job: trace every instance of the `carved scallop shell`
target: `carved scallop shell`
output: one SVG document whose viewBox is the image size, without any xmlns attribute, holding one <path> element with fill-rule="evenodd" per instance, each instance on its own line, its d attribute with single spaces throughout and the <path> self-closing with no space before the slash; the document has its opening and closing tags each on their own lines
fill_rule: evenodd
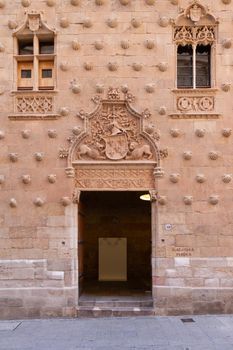
<svg viewBox="0 0 233 350">
<path fill-rule="evenodd" d="M 117 18 L 110 18 L 107 20 L 107 24 L 110 28 L 114 28 L 117 27 L 118 23 L 118 22 Z"/>
<path fill-rule="evenodd" d="M 155 1 L 156 0 L 145 0 L 145 3 L 148 5 L 154 5 Z"/>
<path fill-rule="evenodd" d="M 171 129 L 170 128 L 170 133 L 172 137 L 176 138 L 180 136 L 181 133 L 179 129 L 175 128 Z"/>
<path fill-rule="evenodd" d="M 222 135 L 225 137 L 229 137 L 231 135 L 232 131 L 232 129 L 230 128 L 224 128 L 222 131 Z"/>
<path fill-rule="evenodd" d="M 231 2 L 231 0 L 223 0 L 221 1 L 225 4 L 230 4 Z"/>
<path fill-rule="evenodd" d="M 81 46 L 79 42 L 77 40 L 73 40 L 72 42 L 72 46 L 73 50 L 79 50 Z"/>
<path fill-rule="evenodd" d="M 100 6 L 105 4 L 105 0 L 95 0 L 96 5 Z"/>
<path fill-rule="evenodd" d="M 9 19 L 8 24 L 9 29 L 16 29 L 18 25 L 18 23 L 14 20 L 10 20 Z"/>
<path fill-rule="evenodd" d="M 185 205 L 191 205 L 193 201 L 193 197 L 191 196 L 184 196 L 183 199 L 183 203 L 184 201 Z"/>
<path fill-rule="evenodd" d="M 29 7 L 31 5 L 31 1 L 29 0 L 21 0 L 21 2 L 22 6 L 27 7 Z"/>
<path fill-rule="evenodd" d="M 190 151 L 184 151 L 183 154 L 183 158 L 186 160 L 191 160 L 192 158 L 192 152 Z"/>
<path fill-rule="evenodd" d="M 2 185 L 5 181 L 5 176 L 4 175 L 0 175 L 0 185 Z"/>
<path fill-rule="evenodd" d="M 35 197 L 34 204 L 34 205 L 38 207 L 42 207 L 44 204 L 44 200 L 42 198 L 38 197 L 36 199 Z"/>
<path fill-rule="evenodd" d="M 74 94 L 77 94 L 81 92 L 81 87 L 78 83 L 74 83 L 73 85 L 72 83 L 71 89 Z"/>
<path fill-rule="evenodd" d="M 121 47 L 124 49 L 128 49 L 130 46 L 129 40 L 122 40 L 121 43 Z"/>
<path fill-rule="evenodd" d="M 129 90 L 128 86 L 129 85 L 125 84 L 121 86 L 121 90 L 123 93 L 127 93 Z"/>
<path fill-rule="evenodd" d="M 10 207 L 15 208 L 17 207 L 17 200 L 15 198 L 11 198 L 9 202 Z"/>
<path fill-rule="evenodd" d="M 69 197 L 62 197 L 61 199 L 61 203 L 63 206 L 67 206 L 71 204 L 71 201 Z"/>
<path fill-rule="evenodd" d="M 227 49 L 231 48 L 232 44 L 232 40 L 229 38 L 227 38 L 222 41 L 222 46 Z"/>
<path fill-rule="evenodd" d="M 108 65 L 108 69 L 111 71 L 117 71 L 118 67 L 118 66 L 117 62 L 109 62 Z"/>
<path fill-rule="evenodd" d="M 161 62 L 157 65 L 158 69 L 162 72 L 165 72 L 168 68 L 168 63 L 166 62 Z"/>
<path fill-rule="evenodd" d="M 221 86 L 222 90 L 225 92 L 226 92 L 230 91 L 231 85 L 231 83 L 223 83 Z"/>
<path fill-rule="evenodd" d="M 68 71 L 69 67 L 68 62 L 61 62 L 60 65 L 60 69 L 63 71 Z"/>
<path fill-rule="evenodd" d="M 52 7 L 56 4 L 56 0 L 47 0 L 46 2 L 47 6 Z"/>
<path fill-rule="evenodd" d="M 34 155 L 34 156 L 37 162 L 38 161 L 42 161 L 44 157 L 44 154 L 41 152 L 36 152 Z"/>
<path fill-rule="evenodd" d="M 81 133 L 82 130 L 81 129 L 79 126 L 74 126 L 72 130 L 72 133 L 77 136 Z"/>
<path fill-rule="evenodd" d="M 178 182 L 180 178 L 180 174 L 176 173 L 174 173 L 169 176 L 170 182 L 175 183 L 177 183 Z"/>
<path fill-rule="evenodd" d="M 155 89 L 154 86 L 154 84 L 147 84 L 145 87 L 146 92 L 149 93 L 153 93 Z"/>
<path fill-rule="evenodd" d="M 158 196 L 158 203 L 161 205 L 165 205 L 167 202 L 167 197 L 165 196 Z"/>
<path fill-rule="evenodd" d="M 0 140 L 4 139 L 5 138 L 5 134 L 1 129 L 0 131 Z"/>
<path fill-rule="evenodd" d="M 5 6 L 5 0 L 0 0 L 0 8 L 4 8 Z"/>
<path fill-rule="evenodd" d="M 231 182 L 232 178 L 232 175 L 230 174 L 224 174 L 222 177 L 222 181 L 225 183 L 227 183 Z"/>
<path fill-rule="evenodd" d="M 213 160 L 217 160 L 219 157 L 219 153 L 215 151 L 210 151 L 208 157 L 209 155 L 209 159 Z"/>
<path fill-rule="evenodd" d="M 67 116 L 69 114 L 69 110 L 68 107 L 61 107 L 60 110 L 60 114 L 63 116 Z"/>
<path fill-rule="evenodd" d="M 68 18 L 64 17 L 60 19 L 60 26 L 63 28 L 67 28 L 69 26 L 69 22 Z"/>
<path fill-rule="evenodd" d="M 171 4 L 176 5 L 178 5 L 179 1 L 180 0 L 170 0 Z"/>
<path fill-rule="evenodd" d="M 80 0 L 70 0 L 71 5 L 76 6 L 78 6 L 80 4 Z"/>
<path fill-rule="evenodd" d="M 10 161 L 13 162 L 17 162 L 18 160 L 18 153 L 10 153 L 9 156 Z"/>
<path fill-rule="evenodd" d="M 165 16 L 161 17 L 160 17 L 158 21 L 159 25 L 162 27 L 167 27 L 168 26 L 170 22 L 169 18 L 168 18 Z"/>
<path fill-rule="evenodd" d="M 219 196 L 217 195 L 212 195 L 208 198 L 210 199 L 208 200 L 210 204 L 214 205 L 218 204 L 219 200 Z"/>
<path fill-rule="evenodd" d="M 207 131 L 203 128 L 201 129 L 196 129 L 196 130 L 195 132 L 196 136 L 200 137 L 204 137 L 204 136 L 206 132 Z"/>
<path fill-rule="evenodd" d="M 98 40 L 96 41 L 95 41 L 94 45 L 97 50 L 102 50 L 104 46 L 104 43 L 102 41 Z"/>
<path fill-rule="evenodd" d="M 155 129 L 155 128 L 154 124 L 149 124 L 145 126 L 145 132 L 146 132 L 150 135 L 152 135 L 154 133 Z"/>
<path fill-rule="evenodd" d="M 99 93 L 103 93 L 104 91 L 104 85 L 99 83 L 97 84 L 96 85 L 96 92 Z"/>
<path fill-rule="evenodd" d="M 84 65 L 83 64 L 85 70 L 90 71 L 93 69 L 93 64 L 90 62 L 85 62 Z"/>
<path fill-rule="evenodd" d="M 141 71 L 142 69 L 142 64 L 140 63 L 133 63 L 133 65 L 132 66 L 135 71 Z"/>
<path fill-rule="evenodd" d="M 5 48 L 3 44 L 1 42 L 0 45 L 0 52 L 4 52 L 5 50 Z"/>
<path fill-rule="evenodd" d="M 140 27 L 142 23 L 140 19 L 136 18 L 132 18 L 131 23 L 134 28 L 139 28 Z"/>
<path fill-rule="evenodd" d="M 155 47 L 155 43 L 154 40 L 150 39 L 149 39 L 145 41 L 145 45 L 147 49 L 153 49 Z"/>
<path fill-rule="evenodd" d="M 199 183 L 204 183 L 206 180 L 206 178 L 204 174 L 197 174 L 196 177 L 196 181 Z"/>
<path fill-rule="evenodd" d="M 120 3 L 125 6 L 129 4 L 130 4 L 131 0 L 119 0 Z"/>
<path fill-rule="evenodd" d="M 28 174 L 24 174 L 26 175 L 22 175 L 22 181 L 24 184 L 28 184 L 31 183 L 31 176 Z"/>
<path fill-rule="evenodd" d="M 158 111 L 159 114 L 162 115 L 166 115 L 167 111 L 167 108 L 165 106 L 161 106 Z"/>
<path fill-rule="evenodd" d="M 23 131 L 22 129 L 21 134 L 24 139 L 28 139 L 29 138 L 31 134 L 31 130 L 27 129 L 24 130 Z"/>
<path fill-rule="evenodd" d="M 57 131 L 54 129 L 49 129 L 48 132 L 48 136 L 51 138 L 56 138 L 57 136 Z"/>
<path fill-rule="evenodd" d="M 56 181 L 56 175 L 54 174 L 49 174 L 47 178 L 48 178 L 48 182 L 51 183 L 55 183 Z"/>
<path fill-rule="evenodd" d="M 91 28 L 93 24 L 91 19 L 90 18 L 86 18 L 83 22 L 83 26 L 86 28 Z"/>
</svg>

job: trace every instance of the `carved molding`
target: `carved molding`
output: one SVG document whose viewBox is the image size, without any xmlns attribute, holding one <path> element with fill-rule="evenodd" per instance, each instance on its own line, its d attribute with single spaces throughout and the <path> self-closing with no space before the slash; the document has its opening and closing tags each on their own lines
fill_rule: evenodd
<svg viewBox="0 0 233 350">
<path fill-rule="evenodd" d="M 155 188 L 155 183 L 153 173 L 153 168 L 146 166 L 142 167 L 138 166 L 125 166 L 122 164 L 115 167 L 116 168 L 102 165 L 101 167 L 91 166 L 92 165 L 87 166 L 83 165 L 75 169 L 75 187 L 79 189 L 108 190 L 132 190 L 136 189 L 141 190 L 147 190 Z"/>
<path fill-rule="evenodd" d="M 54 96 L 50 94 L 44 94 L 36 93 L 32 94 L 24 93 L 26 94 L 19 93 L 14 98 L 14 114 L 9 115 L 9 119 L 14 120 L 45 120 L 56 119 L 60 116 L 54 112 Z"/>
</svg>

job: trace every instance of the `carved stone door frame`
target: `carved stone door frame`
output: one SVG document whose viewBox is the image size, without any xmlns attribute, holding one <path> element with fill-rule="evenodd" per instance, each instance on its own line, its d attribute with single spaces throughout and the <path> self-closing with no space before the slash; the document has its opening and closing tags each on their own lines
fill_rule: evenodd
<svg viewBox="0 0 233 350">
<path fill-rule="evenodd" d="M 159 178 L 163 177 L 164 172 L 161 166 L 161 160 L 168 156 L 168 150 L 159 148 L 160 134 L 151 120 L 152 115 L 147 108 L 140 112 L 135 110 L 131 104 L 136 98 L 126 89 L 113 88 L 109 87 L 106 98 L 102 98 L 99 94 L 92 99 L 97 106 L 92 112 L 78 111 L 77 116 L 82 125 L 76 125 L 72 128 L 72 132 L 68 138 L 69 146 L 61 148 L 59 154 L 60 158 L 67 158 L 67 166 L 65 170 L 68 178 L 74 178 L 74 185 L 73 202 L 78 202 L 81 191 L 149 191 L 151 195 L 151 218 L 152 252 L 152 280 L 155 275 L 155 249 L 157 237 L 158 217 L 158 213 L 156 199 L 157 182 Z"/>
</svg>

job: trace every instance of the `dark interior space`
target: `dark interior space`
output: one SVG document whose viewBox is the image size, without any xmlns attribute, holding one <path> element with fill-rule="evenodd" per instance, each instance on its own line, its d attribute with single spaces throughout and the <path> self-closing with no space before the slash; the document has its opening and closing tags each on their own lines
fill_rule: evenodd
<svg viewBox="0 0 233 350">
<path fill-rule="evenodd" d="M 127 192 L 120 192 L 108 191 L 104 192 L 98 191 L 94 192 L 82 192 L 80 200 L 79 213 L 79 235 L 78 239 L 79 243 L 79 280 L 82 293 L 88 293 L 106 295 L 132 295 L 136 293 L 143 293 L 151 291 L 151 206 L 150 201 L 142 201 L 139 196 L 145 193 L 131 191 Z M 122 282 L 116 281 L 99 281 L 99 237 L 127 238 L 127 281 Z"/>
</svg>

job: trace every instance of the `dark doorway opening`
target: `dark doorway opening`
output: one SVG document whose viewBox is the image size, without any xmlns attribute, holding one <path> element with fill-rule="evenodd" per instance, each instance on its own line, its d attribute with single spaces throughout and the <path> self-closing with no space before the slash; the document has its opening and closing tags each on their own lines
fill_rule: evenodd
<svg viewBox="0 0 233 350">
<path fill-rule="evenodd" d="M 78 236 L 79 246 L 78 250 L 79 258 L 79 286 L 81 296 L 96 297 L 134 297 L 143 296 L 151 297 L 152 280 L 151 261 L 151 205 L 150 201 L 143 201 L 139 197 L 146 192 L 122 191 L 87 191 L 81 193 L 79 211 L 79 231 Z M 102 241 L 107 251 L 106 259 L 113 259 L 113 269 L 125 264 L 121 259 L 125 259 L 124 248 L 120 248 L 119 245 L 126 246 L 126 273 L 122 275 L 117 273 L 113 272 L 113 277 L 108 280 L 110 272 L 106 279 L 100 270 L 101 266 L 101 254 L 105 254 L 101 248 Z M 114 257 L 114 244 L 119 251 Z M 108 255 L 108 245 L 112 251 Z M 106 260 L 106 265 L 111 264 Z"/>
</svg>

